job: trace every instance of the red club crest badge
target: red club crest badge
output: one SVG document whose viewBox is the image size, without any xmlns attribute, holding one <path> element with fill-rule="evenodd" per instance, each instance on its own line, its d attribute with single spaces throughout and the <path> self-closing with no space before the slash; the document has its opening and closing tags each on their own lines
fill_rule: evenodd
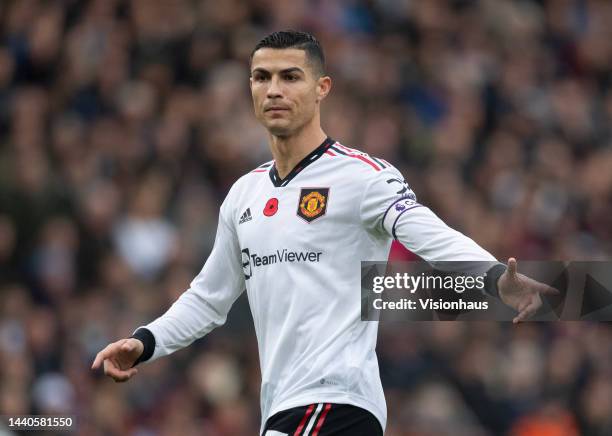
<svg viewBox="0 0 612 436">
<path fill-rule="evenodd" d="M 297 215 L 309 223 L 318 218 L 325 215 L 329 196 L 329 188 L 302 188 L 300 194 L 300 198 L 298 205 Z"/>
</svg>

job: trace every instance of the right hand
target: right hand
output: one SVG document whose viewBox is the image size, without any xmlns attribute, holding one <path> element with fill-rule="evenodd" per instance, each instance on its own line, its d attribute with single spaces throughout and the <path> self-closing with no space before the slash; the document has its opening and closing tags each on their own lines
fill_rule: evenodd
<svg viewBox="0 0 612 436">
<path fill-rule="evenodd" d="M 98 369 L 103 364 L 104 370 L 104 374 L 112 378 L 116 382 L 124 382 L 128 380 L 138 372 L 137 368 L 132 368 L 135 362 L 144 351 L 144 345 L 140 340 L 132 338 L 126 338 L 110 344 L 98 353 L 92 365 L 91 369 Z"/>
</svg>

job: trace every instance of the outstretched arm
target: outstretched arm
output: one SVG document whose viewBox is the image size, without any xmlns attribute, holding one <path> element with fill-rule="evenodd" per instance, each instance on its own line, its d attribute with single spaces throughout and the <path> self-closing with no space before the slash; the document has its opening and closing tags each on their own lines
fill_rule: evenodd
<svg viewBox="0 0 612 436">
<path fill-rule="evenodd" d="M 192 282 L 189 289 L 182 294 L 164 314 L 152 322 L 137 329 L 132 337 L 120 340 L 109 345 L 96 356 L 92 369 L 98 369 L 103 363 L 106 374 L 118 382 L 127 380 L 138 372 L 133 366 L 142 361 L 153 360 L 171 353 L 189 345 L 215 328 L 225 323 L 227 315 L 232 305 L 245 288 L 244 277 L 242 270 L 240 249 L 227 199 L 221 208 L 217 233 L 213 249 L 202 270 Z"/>
<path fill-rule="evenodd" d="M 469 237 L 451 228 L 428 208 L 418 203 L 415 195 L 404 181 L 405 188 L 400 196 L 396 189 L 398 184 L 388 184 L 386 178 L 395 177 L 391 180 L 404 180 L 401 175 L 395 168 L 390 168 L 373 178 L 366 190 L 362 207 L 362 216 L 366 224 L 374 231 L 379 231 L 399 241 L 408 249 L 422 258 L 434 267 L 445 271 L 473 274 L 487 274 L 485 291 L 499 298 L 507 305 L 519 311 L 513 321 L 517 323 L 533 316 L 542 303 L 541 294 L 554 294 L 559 293 L 555 289 L 516 272 L 516 260 L 511 257 L 507 267 Z M 456 267 L 457 271 L 449 271 Z"/>
</svg>

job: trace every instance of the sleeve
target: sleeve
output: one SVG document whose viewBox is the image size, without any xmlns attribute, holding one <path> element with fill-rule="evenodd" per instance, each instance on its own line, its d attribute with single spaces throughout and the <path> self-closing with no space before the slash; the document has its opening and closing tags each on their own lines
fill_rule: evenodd
<svg viewBox="0 0 612 436">
<path fill-rule="evenodd" d="M 448 226 L 428 208 L 418 203 L 416 196 L 397 169 L 390 167 L 378 173 L 366 186 L 361 207 L 361 213 L 364 224 L 372 231 L 387 237 L 392 237 L 400 242 L 409 250 L 418 255 L 434 267 L 447 271 L 454 270 L 469 273 L 484 273 L 500 263 L 488 252 L 470 238 Z"/>
<path fill-rule="evenodd" d="M 235 228 L 229 218 L 228 196 L 221 207 L 215 242 L 211 253 L 200 272 L 191 283 L 189 289 L 184 292 L 163 315 L 147 325 L 137 329 L 132 336 L 144 342 L 145 350 L 139 361 L 153 360 L 172 353 L 191 344 L 195 340 L 201 338 L 215 328 L 224 324 L 230 308 L 245 288 L 239 244 Z"/>
</svg>

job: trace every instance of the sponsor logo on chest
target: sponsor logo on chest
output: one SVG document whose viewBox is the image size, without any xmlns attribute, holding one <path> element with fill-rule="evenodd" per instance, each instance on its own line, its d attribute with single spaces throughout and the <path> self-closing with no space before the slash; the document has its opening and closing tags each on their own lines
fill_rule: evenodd
<svg viewBox="0 0 612 436">
<path fill-rule="evenodd" d="M 273 254 L 261 255 L 252 252 L 247 248 L 241 250 L 242 254 L 242 266 L 246 281 L 252 276 L 253 272 L 252 268 L 257 267 L 270 265 L 278 263 L 284 263 L 305 262 L 316 263 L 320 262 L 322 253 L 321 251 L 316 252 L 312 251 L 291 251 L 287 249 L 276 250 Z"/>
</svg>

